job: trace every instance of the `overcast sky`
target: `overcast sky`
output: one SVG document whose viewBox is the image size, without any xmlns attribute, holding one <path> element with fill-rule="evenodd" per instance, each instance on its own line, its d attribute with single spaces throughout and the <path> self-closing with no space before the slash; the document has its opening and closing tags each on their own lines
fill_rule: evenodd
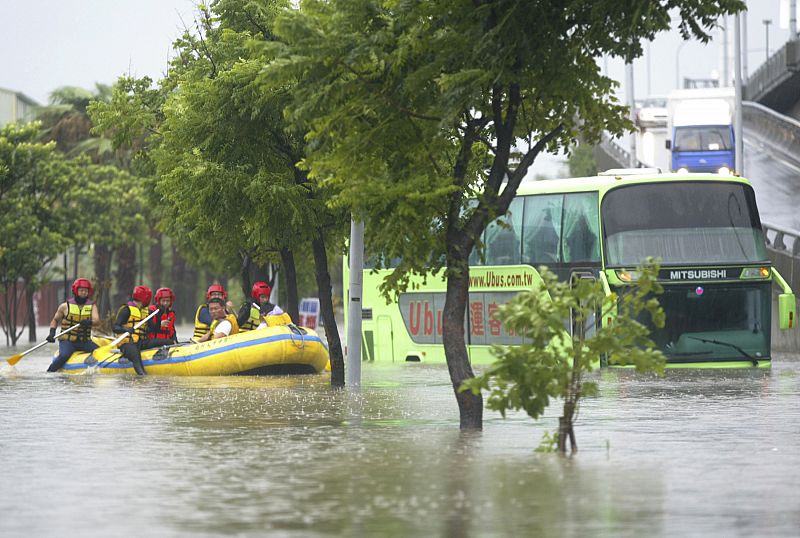
<svg viewBox="0 0 800 538">
<path fill-rule="evenodd" d="M 165 70 L 172 43 L 184 26 L 193 24 L 195 0 L 0 0 L 0 87 L 22 92 L 40 103 L 46 103 L 50 92 L 55 88 L 70 85 L 92 89 L 95 82 L 111 84 L 122 74 L 160 78 Z M 722 40 L 720 31 L 714 31 L 714 41 L 705 46 L 695 41 L 682 44 L 678 33 L 674 31 L 659 36 L 646 50 L 645 57 L 634 62 L 635 82 L 634 94 L 638 98 L 649 94 L 666 94 L 675 87 L 677 62 L 681 77 L 705 78 L 722 75 Z M 788 0 L 749 0 L 747 22 L 748 71 L 752 73 L 765 59 L 765 18 L 773 21 L 769 28 L 770 50 L 774 52 L 788 37 L 786 16 L 781 29 L 781 3 L 787 13 Z M 610 76 L 624 81 L 624 66 L 620 60 L 601 61 L 601 66 L 607 67 Z M 538 165 L 544 173 L 553 174 L 552 159 Z"/>
</svg>

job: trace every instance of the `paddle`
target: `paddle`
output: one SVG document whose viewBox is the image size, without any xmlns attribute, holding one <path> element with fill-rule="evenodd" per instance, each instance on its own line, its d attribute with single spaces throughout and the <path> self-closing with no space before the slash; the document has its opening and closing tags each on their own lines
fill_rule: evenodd
<svg viewBox="0 0 800 538">
<path fill-rule="evenodd" d="M 19 354 L 13 356 L 7 359 L 8 364 L 13 366 L 18 362 L 26 355 L 40 348 L 49 342 L 46 340 L 33 347 Z M 55 335 L 56 338 L 67 333 L 80 326 L 78 323 L 65 330 Z"/>
<path fill-rule="evenodd" d="M 104 358 L 98 362 L 102 363 L 106 362 L 109 358 L 115 354 L 112 350 L 115 346 L 129 337 L 129 333 L 125 332 L 120 336 L 107 345 L 98 347 L 90 355 L 96 359 L 100 356 Z M 138 329 L 153 317 L 161 311 L 157 309 L 132 327 L 134 331 Z"/>
</svg>

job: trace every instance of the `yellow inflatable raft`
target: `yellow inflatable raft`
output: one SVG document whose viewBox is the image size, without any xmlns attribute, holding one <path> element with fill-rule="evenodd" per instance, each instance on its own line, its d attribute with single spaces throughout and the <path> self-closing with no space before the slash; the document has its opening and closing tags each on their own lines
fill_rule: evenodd
<svg viewBox="0 0 800 538">
<path fill-rule="evenodd" d="M 284 326 L 272 326 L 201 343 L 180 344 L 142 351 L 142 358 L 145 371 L 148 375 L 189 376 L 251 375 L 316 373 L 325 369 L 329 359 L 328 353 L 317 333 L 309 329 Z M 65 364 L 63 371 L 75 374 L 90 371 L 105 374 L 135 374 L 132 364 L 117 352 L 96 357 L 92 353 L 75 352 Z M 110 341 L 99 338 L 93 338 L 98 345 L 107 345 Z"/>
</svg>

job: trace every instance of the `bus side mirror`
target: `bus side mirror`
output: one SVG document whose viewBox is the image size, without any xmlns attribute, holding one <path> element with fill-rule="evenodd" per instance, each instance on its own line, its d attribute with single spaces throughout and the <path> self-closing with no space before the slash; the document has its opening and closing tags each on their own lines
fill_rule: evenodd
<svg viewBox="0 0 800 538">
<path fill-rule="evenodd" d="M 665 148 L 667 149 L 671 149 L 671 140 L 666 140 L 665 143 Z"/>
<path fill-rule="evenodd" d="M 793 329 L 796 325 L 796 301 L 794 293 L 783 293 L 778 295 L 779 319 L 779 325 L 780 329 Z"/>
</svg>

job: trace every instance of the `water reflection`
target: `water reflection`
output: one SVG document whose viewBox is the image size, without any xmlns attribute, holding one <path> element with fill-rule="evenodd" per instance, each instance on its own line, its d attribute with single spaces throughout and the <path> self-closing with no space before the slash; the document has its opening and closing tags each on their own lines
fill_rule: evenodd
<svg viewBox="0 0 800 538">
<path fill-rule="evenodd" d="M 795 490 L 800 474 L 800 362 L 796 356 L 778 357 L 772 370 L 675 370 L 660 378 L 623 370 L 605 370 L 596 374 L 601 394 L 583 404 L 576 429 L 581 453 L 574 460 L 533 453 L 543 432 L 554 428 L 559 409 L 555 404 L 539 424 L 518 413 L 505 420 L 487 410 L 483 433 L 461 434 L 446 367 L 423 365 L 365 365 L 362 390 L 331 390 L 326 376 L 197 378 L 45 375 L 46 355 L 0 371 L 0 481 L 0 502 L 14 511 L 0 512 L 0 535 L 162 535 L 257 535 L 270 532 L 286 536 L 518 536 L 792 535 L 800 525 L 800 502 Z"/>
</svg>

